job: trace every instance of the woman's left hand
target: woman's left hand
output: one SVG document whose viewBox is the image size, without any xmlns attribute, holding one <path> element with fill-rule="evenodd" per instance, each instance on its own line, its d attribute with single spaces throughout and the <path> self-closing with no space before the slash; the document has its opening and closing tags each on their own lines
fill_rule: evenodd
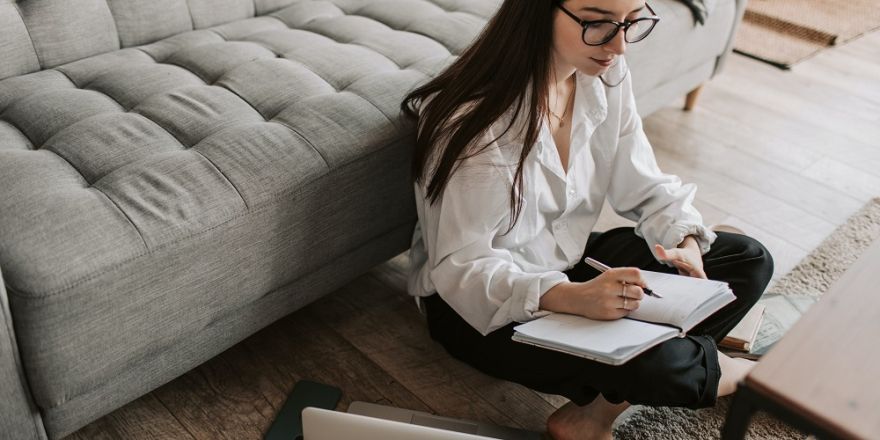
<svg viewBox="0 0 880 440">
<path fill-rule="evenodd" d="M 656 255 L 663 261 L 668 262 L 678 269 L 679 274 L 687 276 L 706 279 L 707 277 L 704 271 L 701 251 L 695 238 L 688 236 L 679 247 L 671 249 L 666 249 L 658 244 L 655 245 Z"/>
</svg>

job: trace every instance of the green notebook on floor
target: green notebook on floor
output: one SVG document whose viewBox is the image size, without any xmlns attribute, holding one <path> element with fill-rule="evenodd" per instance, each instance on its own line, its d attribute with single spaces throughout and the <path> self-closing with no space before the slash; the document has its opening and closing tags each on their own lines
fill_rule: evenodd
<svg viewBox="0 0 880 440">
<path fill-rule="evenodd" d="M 658 272 L 642 271 L 642 275 L 649 287 L 664 298 L 645 296 L 638 310 L 631 312 L 626 318 L 608 321 L 590 319 L 580 316 L 555 313 L 515 327 L 512 340 L 566 353 L 613 365 L 623 364 L 644 351 L 666 340 L 683 336 L 695 326 L 726 305 L 735 300 L 735 296 L 726 283 Z"/>
</svg>

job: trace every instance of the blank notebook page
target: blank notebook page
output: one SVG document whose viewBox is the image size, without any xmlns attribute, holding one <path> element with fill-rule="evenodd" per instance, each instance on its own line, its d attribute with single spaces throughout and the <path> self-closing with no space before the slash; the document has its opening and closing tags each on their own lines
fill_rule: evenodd
<svg viewBox="0 0 880 440">
<path fill-rule="evenodd" d="M 610 321 L 589 320 L 579 316 L 557 313 L 516 327 L 516 331 L 532 339 L 543 340 L 552 340 L 557 344 L 580 350 L 598 353 L 611 354 L 623 347 L 638 346 L 653 341 L 662 336 L 669 334 L 679 334 L 676 329 L 628 319 L 621 319 Z"/>
<path fill-rule="evenodd" d="M 645 295 L 638 309 L 632 312 L 627 316 L 641 320 L 662 323 L 682 323 L 689 314 L 695 310 L 708 299 L 726 288 L 726 284 L 722 282 L 648 271 L 642 271 L 642 275 L 648 287 L 663 296 L 663 299 Z"/>
</svg>

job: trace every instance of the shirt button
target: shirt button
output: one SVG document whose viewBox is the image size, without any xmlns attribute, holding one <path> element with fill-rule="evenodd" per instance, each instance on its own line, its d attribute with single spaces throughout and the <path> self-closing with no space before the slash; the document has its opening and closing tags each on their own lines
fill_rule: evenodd
<svg viewBox="0 0 880 440">
<path fill-rule="evenodd" d="M 570 189 L 568 193 L 570 197 L 574 197 L 576 192 L 575 191 L 574 189 Z"/>
</svg>

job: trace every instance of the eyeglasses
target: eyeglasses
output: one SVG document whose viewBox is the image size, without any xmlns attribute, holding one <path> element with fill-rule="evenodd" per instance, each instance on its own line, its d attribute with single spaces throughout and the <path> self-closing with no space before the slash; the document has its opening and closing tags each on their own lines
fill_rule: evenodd
<svg viewBox="0 0 880 440">
<path fill-rule="evenodd" d="M 648 36 L 661 18 L 654 11 L 646 2 L 646 6 L 651 15 L 643 17 L 630 21 L 619 22 L 611 20 L 582 20 L 562 5 L 560 0 L 556 4 L 562 11 L 583 27 L 582 39 L 584 43 L 590 46 L 600 46 L 605 44 L 612 40 L 622 28 L 624 33 L 624 38 L 627 43 L 634 43 L 642 40 Z"/>
</svg>

